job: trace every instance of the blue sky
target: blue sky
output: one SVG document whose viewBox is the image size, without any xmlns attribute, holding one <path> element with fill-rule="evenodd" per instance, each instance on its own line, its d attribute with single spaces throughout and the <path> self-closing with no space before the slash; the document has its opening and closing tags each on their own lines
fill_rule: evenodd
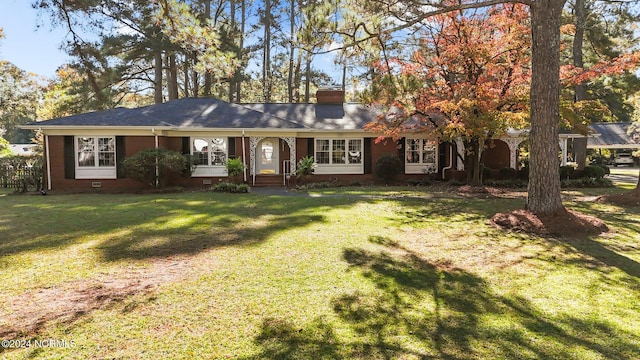
<svg viewBox="0 0 640 360">
<path fill-rule="evenodd" d="M 66 32 L 60 29 L 50 27 L 47 17 L 39 17 L 37 11 L 31 7 L 31 0 L 0 0 L 0 25 L 4 30 L 5 37 L 0 43 L 0 59 L 7 60 L 23 70 L 47 77 L 53 77 L 58 67 L 67 61 L 68 57 L 60 48 L 66 36 Z"/>
<path fill-rule="evenodd" d="M 68 61 L 69 57 L 60 48 L 64 42 L 67 35 L 66 31 L 58 27 L 51 26 L 48 17 L 39 15 L 39 11 L 31 7 L 31 0 L 0 0 L 0 25 L 3 29 L 5 37 L 0 42 L 0 59 L 9 61 L 21 69 L 30 72 L 49 78 L 54 77 L 57 68 Z M 339 84 L 341 71 L 340 67 L 333 64 L 333 53 L 316 57 L 313 65 L 329 73 Z"/>
</svg>

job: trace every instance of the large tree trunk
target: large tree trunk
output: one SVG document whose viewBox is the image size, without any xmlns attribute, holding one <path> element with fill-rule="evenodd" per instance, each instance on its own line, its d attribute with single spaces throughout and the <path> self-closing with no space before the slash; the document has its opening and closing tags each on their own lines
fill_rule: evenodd
<svg viewBox="0 0 640 360">
<path fill-rule="evenodd" d="M 154 81 L 154 96 L 155 104 L 161 104 L 163 101 L 163 95 L 162 90 L 163 86 L 162 82 L 163 78 L 162 74 L 163 68 L 162 50 L 158 48 L 155 50 L 154 59 L 154 74 L 155 72 Z"/>
<path fill-rule="evenodd" d="M 236 78 L 235 84 L 236 94 L 236 102 L 239 103 L 241 102 L 241 87 L 243 79 L 242 73 L 244 68 L 244 41 L 246 22 L 246 0 L 241 0 L 241 22 L 239 43 L 240 55 L 239 53 L 240 58 L 241 68 L 237 69 L 234 75 Z"/>
<path fill-rule="evenodd" d="M 264 38 L 263 67 L 263 89 L 264 101 L 267 103 L 271 102 L 271 83 L 272 79 L 271 72 L 271 13 L 271 0 L 265 0 L 264 29 Z"/>
<path fill-rule="evenodd" d="M 576 0 L 574 7 L 575 24 L 576 28 L 575 33 L 572 50 L 573 56 L 573 65 L 580 68 L 584 67 L 583 54 L 583 43 L 586 19 L 586 7 L 585 0 Z M 573 146 L 574 158 L 577 164 L 579 170 L 583 169 L 586 164 L 587 154 L 587 137 L 583 138 L 576 138 L 573 142 Z M 584 84 L 577 84 L 575 87 L 575 102 L 586 100 L 587 96 L 586 89 Z"/>
<path fill-rule="evenodd" d="M 168 97 L 169 101 L 178 99 L 178 86 L 176 58 L 174 53 L 169 55 L 167 55 L 167 61 L 168 65 L 167 72 L 167 79 Z"/>
<path fill-rule="evenodd" d="M 482 154 L 481 150 L 483 145 L 481 145 L 479 139 L 475 138 L 469 141 L 464 141 L 465 149 L 465 166 L 467 170 L 467 185 L 474 186 L 482 186 L 482 171 L 481 158 Z"/>
<path fill-rule="evenodd" d="M 310 101 L 310 94 L 311 72 L 311 55 L 307 51 L 306 58 L 306 63 L 305 90 L 305 103 L 309 103 Z"/>
<path fill-rule="evenodd" d="M 302 58 L 304 51 L 297 51 L 297 57 L 295 65 L 294 76 L 294 84 L 293 88 L 294 92 L 294 100 L 296 103 L 300 103 L 301 99 L 300 89 L 301 85 L 302 77 L 301 71 L 302 63 Z"/>
<path fill-rule="evenodd" d="M 207 70 L 204 74 L 204 85 L 203 87 L 204 97 L 209 97 L 211 96 L 212 84 L 212 75 Z M 205 0 L 204 5 L 204 15 L 205 19 L 209 20 L 211 17 L 211 0 Z"/>
<path fill-rule="evenodd" d="M 188 55 L 185 54 L 184 57 L 183 67 L 184 83 L 183 94 L 184 92 L 184 97 L 188 97 L 190 96 L 189 85 L 189 68 Z"/>
<path fill-rule="evenodd" d="M 294 68 L 295 46 L 295 8 L 296 0 L 290 0 L 290 41 L 289 58 L 288 81 L 287 85 L 288 95 L 288 102 L 293 104 L 294 91 L 293 93 L 294 77 Z"/>
<path fill-rule="evenodd" d="M 531 103 L 530 162 L 530 176 L 528 188 L 527 209 L 539 215 L 565 212 L 561 199 L 560 182 L 558 171 L 559 163 L 558 159 L 559 143 L 558 131 L 559 111 L 559 100 L 560 30 L 562 10 L 565 0 L 538 0 L 533 2 L 531 7 L 532 29 L 532 81 L 530 93 Z"/>
<path fill-rule="evenodd" d="M 193 87 L 192 85 L 193 91 L 192 90 L 194 98 L 195 97 L 199 97 L 200 95 L 200 78 L 198 73 L 194 70 L 192 71 L 192 75 Z M 192 56 L 193 65 L 194 67 L 197 63 L 197 54 L 193 51 Z"/>
<path fill-rule="evenodd" d="M 234 103 L 234 97 L 236 92 L 235 90 L 237 74 L 237 68 L 232 75 L 229 80 L 228 97 L 230 103 Z M 231 31 L 235 31 L 236 25 L 236 4 L 235 0 L 230 0 L 230 11 Z M 233 36 L 234 41 L 236 36 Z"/>
</svg>

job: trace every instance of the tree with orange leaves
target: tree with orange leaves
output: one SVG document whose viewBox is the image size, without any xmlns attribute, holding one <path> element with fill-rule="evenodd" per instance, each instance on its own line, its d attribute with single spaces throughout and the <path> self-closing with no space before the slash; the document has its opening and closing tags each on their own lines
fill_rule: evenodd
<svg viewBox="0 0 640 360">
<path fill-rule="evenodd" d="M 413 131 L 426 133 L 434 139 L 442 141 L 462 140 L 465 147 L 465 164 L 468 171 L 468 184 L 480 185 L 482 181 L 482 154 L 490 139 L 503 134 L 510 127 L 522 127 L 526 122 L 528 111 L 528 96 L 530 80 L 530 39 L 529 14 L 525 6 L 517 4 L 501 4 L 486 10 L 461 10 L 438 15 L 433 17 L 428 28 L 421 36 L 423 46 L 412 54 L 409 60 L 384 59 L 377 64 L 377 72 L 372 85 L 365 95 L 371 103 L 380 103 L 392 110 L 368 128 L 396 138 L 402 132 Z"/>
</svg>

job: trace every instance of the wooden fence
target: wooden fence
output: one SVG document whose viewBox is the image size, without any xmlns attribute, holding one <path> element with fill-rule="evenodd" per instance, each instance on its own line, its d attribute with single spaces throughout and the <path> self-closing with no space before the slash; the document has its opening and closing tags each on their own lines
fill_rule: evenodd
<svg viewBox="0 0 640 360">
<path fill-rule="evenodd" d="M 22 167 L 6 166 L 0 166 L 0 188 L 6 188 L 13 189 L 24 192 L 28 191 L 41 189 L 43 184 L 43 170 L 41 166 Z"/>
</svg>

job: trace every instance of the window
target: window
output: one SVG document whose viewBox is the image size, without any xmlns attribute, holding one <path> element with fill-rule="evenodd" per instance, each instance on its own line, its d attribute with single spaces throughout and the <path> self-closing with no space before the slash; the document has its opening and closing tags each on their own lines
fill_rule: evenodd
<svg viewBox="0 0 640 360">
<path fill-rule="evenodd" d="M 362 139 L 315 139 L 315 159 L 317 164 L 345 165 L 354 164 L 362 164 Z"/>
<path fill-rule="evenodd" d="M 433 173 L 437 171 L 437 143 L 423 139 L 417 139 L 407 138 L 405 144 L 405 162 L 407 165 L 405 169 L 407 173 Z"/>
<path fill-rule="evenodd" d="M 97 138 L 93 137 L 77 137 L 77 164 L 80 168 L 103 167 L 115 167 L 115 137 L 101 137 Z"/>
<path fill-rule="evenodd" d="M 116 143 L 115 136 L 92 137 L 86 136 L 80 136 L 75 138 L 75 143 L 76 179 L 101 179 L 116 178 Z"/>
<path fill-rule="evenodd" d="M 321 164 L 329 164 L 330 162 L 330 140 L 320 139 L 322 140 L 316 140 L 316 152 L 315 157 L 316 163 Z"/>
<path fill-rule="evenodd" d="M 350 141 L 349 139 L 349 143 L 348 162 L 351 164 L 361 164 L 362 162 L 362 140 L 360 139 L 351 139 Z"/>
<path fill-rule="evenodd" d="M 194 138 L 192 142 L 192 154 L 196 165 L 207 166 L 224 166 L 227 159 L 227 144 L 225 138 Z"/>
<path fill-rule="evenodd" d="M 227 176 L 226 168 L 225 166 L 228 156 L 228 147 L 227 138 L 191 138 L 191 152 L 196 168 L 192 175 L 196 177 L 205 177 L 214 176 L 218 177 Z"/>
</svg>

